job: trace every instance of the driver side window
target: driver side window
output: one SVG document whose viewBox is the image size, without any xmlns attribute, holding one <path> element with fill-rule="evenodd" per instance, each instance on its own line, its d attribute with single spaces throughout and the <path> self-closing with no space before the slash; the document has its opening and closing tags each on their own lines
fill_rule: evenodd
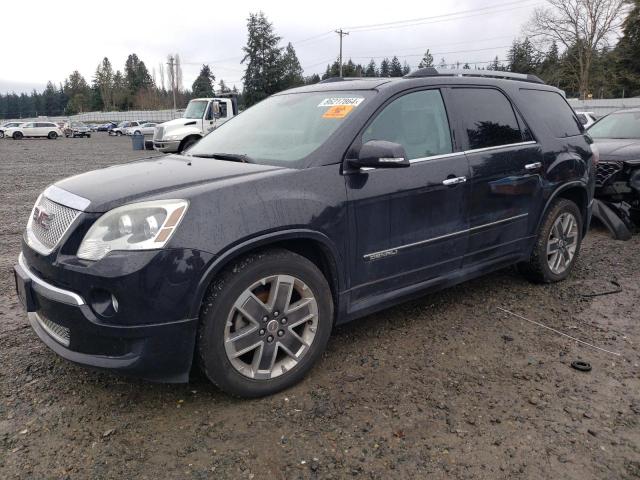
<svg viewBox="0 0 640 480">
<path fill-rule="evenodd" d="M 362 143 L 372 140 L 384 140 L 400 144 L 405 148 L 408 159 L 413 159 L 445 154 L 452 152 L 452 144 L 449 125 L 443 100 L 439 90 L 426 90 L 407 94 L 389 103 L 366 129 L 362 137 Z"/>
</svg>

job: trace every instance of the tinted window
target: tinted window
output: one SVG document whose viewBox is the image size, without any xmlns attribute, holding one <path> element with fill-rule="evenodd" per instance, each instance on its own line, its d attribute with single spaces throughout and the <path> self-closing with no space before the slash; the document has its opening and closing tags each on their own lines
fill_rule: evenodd
<svg viewBox="0 0 640 480">
<path fill-rule="evenodd" d="M 582 125 L 584 125 L 589 122 L 588 121 L 587 116 L 584 114 L 577 114 L 578 119 Z"/>
<path fill-rule="evenodd" d="M 522 142 L 523 138 L 513 107 L 507 98 L 499 91 L 492 89 L 485 89 L 461 88 L 453 90 L 452 94 L 458 107 L 458 111 L 461 117 L 460 121 L 467 138 L 467 149 L 475 149 L 499 146 Z"/>
<path fill-rule="evenodd" d="M 220 102 L 219 105 L 219 110 L 220 112 L 219 117 L 222 118 L 226 118 L 227 116 L 227 106 L 226 102 Z"/>
<path fill-rule="evenodd" d="M 593 138 L 637 139 L 640 139 L 640 112 L 626 112 L 622 113 L 615 113 L 607 116 L 591 126 L 588 130 L 589 135 Z"/>
<path fill-rule="evenodd" d="M 563 97 L 558 93 L 550 91 L 523 89 L 521 91 L 524 98 L 533 105 L 534 105 L 538 114 L 543 120 L 553 135 L 559 138 L 580 135 L 582 131 L 581 125 L 574 112 Z"/>
<path fill-rule="evenodd" d="M 372 140 L 385 140 L 400 144 L 404 147 L 408 158 L 413 159 L 448 153 L 452 153 L 452 145 L 447 117 L 442 98 L 439 90 L 429 90 L 407 94 L 395 100 L 384 108 L 364 132 L 362 139 L 362 143 Z"/>
</svg>

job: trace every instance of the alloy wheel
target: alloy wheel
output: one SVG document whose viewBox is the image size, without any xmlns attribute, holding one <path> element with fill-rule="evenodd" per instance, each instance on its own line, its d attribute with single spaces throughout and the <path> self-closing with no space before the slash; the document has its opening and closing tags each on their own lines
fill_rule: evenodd
<svg viewBox="0 0 640 480">
<path fill-rule="evenodd" d="M 274 275 L 263 278 L 246 289 L 236 300 L 228 316 L 224 332 L 224 344 L 227 357 L 234 368 L 244 376 L 254 379 L 264 380 L 274 378 L 286 373 L 296 366 L 303 356 L 307 354 L 316 335 L 318 323 L 318 306 L 316 298 L 310 288 L 301 279 L 288 275 Z"/>
<path fill-rule="evenodd" d="M 563 273 L 570 267 L 576 252 L 578 241 L 578 223 L 572 213 L 563 212 L 555 221 L 551 229 L 547 243 L 547 260 L 549 268 L 554 274 L 559 275 Z"/>
</svg>

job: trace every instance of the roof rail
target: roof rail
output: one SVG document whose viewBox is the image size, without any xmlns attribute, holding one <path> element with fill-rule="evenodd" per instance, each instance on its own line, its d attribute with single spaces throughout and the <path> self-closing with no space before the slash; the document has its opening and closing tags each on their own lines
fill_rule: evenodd
<svg viewBox="0 0 640 480">
<path fill-rule="evenodd" d="M 345 81 L 369 80 L 378 80 L 381 78 L 379 77 L 332 77 L 325 79 L 318 82 L 319 84 L 330 83 Z"/>
<path fill-rule="evenodd" d="M 418 78 L 435 76 L 482 77 L 516 80 L 533 83 L 544 84 L 545 82 L 535 75 L 528 74 L 524 74 L 502 71 L 483 70 L 471 69 L 441 69 L 433 67 L 427 67 L 425 68 L 419 69 L 404 76 L 403 78 Z"/>
</svg>

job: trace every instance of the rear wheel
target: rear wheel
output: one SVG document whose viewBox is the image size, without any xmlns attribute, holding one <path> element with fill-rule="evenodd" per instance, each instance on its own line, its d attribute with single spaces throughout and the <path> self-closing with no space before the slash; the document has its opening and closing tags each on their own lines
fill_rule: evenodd
<svg viewBox="0 0 640 480">
<path fill-rule="evenodd" d="M 13 137 L 14 140 L 19 140 L 23 138 L 23 134 L 20 132 L 14 132 L 12 137 Z"/>
<path fill-rule="evenodd" d="M 52 139 L 53 140 L 57 139 L 58 135 L 56 132 L 52 131 L 53 132 L 49 132 L 49 134 L 47 136 L 48 139 Z"/>
<path fill-rule="evenodd" d="M 322 273 L 312 262 L 301 256 L 286 250 L 271 250 L 246 256 L 221 274 L 211 286 L 203 304 L 198 335 L 198 355 L 201 368 L 209 379 L 220 388 L 230 394 L 243 397 L 257 397 L 275 393 L 300 381 L 324 351 L 330 335 L 333 321 L 333 303 L 330 289 Z"/>
<path fill-rule="evenodd" d="M 521 272 L 531 280 L 540 283 L 549 283 L 561 281 L 568 277 L 574 266 L 579 254 L 582 238 L 582 217 L 579 207 L 573 202 L 566 199 L 559 199 L 553 203 L 546 213 L 535 243 L 533 251 L 529 261 L 520 265 Z"/>
<path fill-rule="evenodd" d="M 4 132 L 2 131 L 0 131 L 0 138 L 4 138 Z"/>
</svg>

